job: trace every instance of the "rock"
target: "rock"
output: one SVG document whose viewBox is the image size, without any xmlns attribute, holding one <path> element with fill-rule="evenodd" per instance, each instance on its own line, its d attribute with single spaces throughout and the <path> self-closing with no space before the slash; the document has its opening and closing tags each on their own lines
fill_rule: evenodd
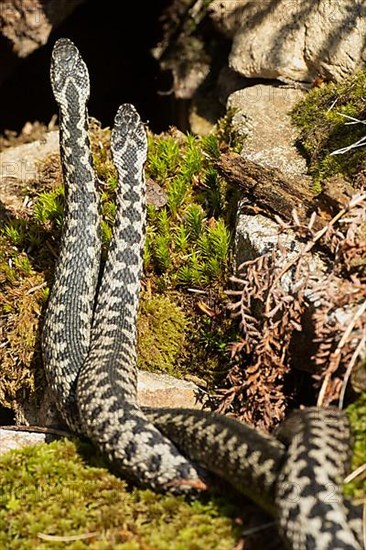
<svg viewBox="0 0 366 550">
<path fill-rule="evenodd" d="M 244 214 L 239 209 L 235 235 L 235 248 L 236 252 L 235 257 L 237 267 L 244 262 L 252 260 L 273 250 L 277 250 L 279 256 L 285 265 L 296 257 L 304 245 L 292 230 L 287 230 L 279 235 L 279 225 L 274 221 L 268 217 L 261 214 L 251 215 L 245 213 L 246 205 L 244 205 Z M 314 254 L 308 261 L 308 265 L 313 276 L 323 279 L 326 272 L 327 266 L 320 258 L 318 254 Z M 292 274 L 292 269 L 281 278 L 281 287 L 287 292 L 291 292 Z M 310 301 L 312 296 L 308 294 Z"/>
<path fill-rule="evenodd" d="M 229 2 L 226 0 L 213 0 L 209 5 L 208 10 L 208 14 L 218 31 L 223 34 L 226 38 L 233 39 L 243 24 L 243 20 L 252 13 L 256 13 L 257 8 L 255 2 L 252 2 L 253 6 L 250 6 L 251 2 L 247 0 L 237 0 L 234 2 Z M 262 6 L 265 2 L 261 2 Z"/>
<path fill-rule="evenodd" d="M 16 449 L 20 449 L 26 446 L 30 446 L 34 445 L 55 439 L 56 437 L 51 434 L 44 433 L 40 433 L 28 431 L 22 431 L 0 428 L 0 456 L 8 451 Z"/>
<path fill-rule="evenodd" d="M 214 0 L 210 5 L 210 14 L 217 27 L 228 37 L 234 37 L 229 62 L 230 67 L 244 76 L 251 77 L 310 82 L 320 74 L 327 79 L 340 80 L 353 73 L 364 65 L 366 58 L 366 49 L 364 38 L 366 31 L 366 9 L 362 3 L 351 0 L 342 0 L 336 3 L 325 0 L 314 2 L 290 2 L 286 0 L 255 2 L 251 0 L 238 0 L 234 2 L 226 2 L 222 0 Z"/>
<path fill-rule="evenodd" d="M 53 130 L 45 134 L 41 139 L 28 143 L 5 149 L 0 155 L 0 202 L 6 207 L 14 207 L 19 208 L 23 205 L 20 191 L 27 181 L 38 181 L 39 175 L 39 165 L 50 155 L 59 153 L 59 134 L 58 130 Z M 165 191 L 157 184 L 151 180 L 147 180 L 147 202 L 159 208 L 163 207 L 167 202 L 167 197 Z"/>
<path fill-rule="evenodd" d="M 297 130 L 291 124 L 289 112 L 303 96 L 304 92 L 298 89 L 267 84 L 260 84 L 244 88 L 233 93 L 228 98 L 227 107 L 238 110 L 233 119 L 233 124 L 247 137 L 241 154 L 246 158 L 264 166 L 277 168 L 286 173 L 297 174 L 306 174 L 306 161 L 297 151 L 295 144 L 298 134 Z"/>
<path fill-rule="evenodd" d="M 167 195 L 166 191 L 158 184 L 150 178 L 146 182 L 146 200 L 148 204 L 152 204 L 158 209 L 163 207 L 168 203 Z"/>
<path fill-rule="evenodd" d="M 141 406 L 152 407 L 169 407 L 174 408 L 178 407 L 185 408 L 203 408 L 199 401 L 200 394 L 202 398 L 202 391 L 192 382 L 179 379 L 163 374 L 158 374 L 141 371 L 138 372 L 138 401 Z"/>
<path fill-rule="evenodd" d="M 4 150 L 0 155 L 0 202 L 7 207 L 11 206 L 21 208 L 22 194 L 19 192 L 27 181 L 36 180 L 39 174 L 39 163 L 47 158 L 51 154 L 59 152 L 58 131 L 53 131 L 48 133 L 40 140 L 28 143 Z"/>
<path fill-rule="evenodd" d="M 164 374 L 151 373 L 143 371 L 138 371 L 138 401 L 140 406 L 165 408 L 202 408 L 202 392 L 198 386 L 192 382 L 180 379 Z M 37 401 L 30 399 L 24 402 L 18 402 L 15 412 L 15 420 L 17 425 L 23 425 L 53 427 L 60 427 L 64 425 L 62 420 L 56 408 L 53 396 L 48 387 L 45 387 L 41 399 Z"/>
<path fill-rule="evenodd" d="M 178 379 L 168 375 L 138 371 L 138 401 L 140 406 L 164 408 L 203 408 L 200 400 L 201 390 L 192 382 Z M 50 428 L 54 427 L 63 429 L 64 425 L 56 409 L 53 397 L 50 391 L 46 388 L 40 404 L 30 401 L 20 404 L 16 414 L 16 424 Z M 0 429 L 0 455 L 12 449 L 18 449 L 30 445 L 51 441 L 58 437 L 57 434 L 41 433 L 34 431 L 23 431 L 7 429 Z"/>
<path fill-rule="evenodd" d="M 27 56 L 35 50 L 46 43 L 51 32 L 58 25 L 79 5 L 86 0 L 2 0 L 0 11 L 1 32 L 12 44 L 13 51 L 18 57 L 23 58 Z"/>
</svg>

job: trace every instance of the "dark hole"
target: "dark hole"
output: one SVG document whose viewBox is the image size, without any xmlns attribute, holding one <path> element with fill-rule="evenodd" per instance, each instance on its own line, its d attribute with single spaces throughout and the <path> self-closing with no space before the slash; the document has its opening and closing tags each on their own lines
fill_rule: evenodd
<svg viewBox="0 0 366 550">
<path fill-rule="evenodd" d="M 3 407 L 0 407 L 0 426 L 15 425 L 15 422 L 14 413 L 11 409 Z"/>
<path fill-rule="evenodd" d="M 170 119 L 172 96 L 157 93 L 170 89 L 171 83 L 169 74 L 161 74 L 157 63 L 153 58 L 149 50 L 161 39 L 159 18 L 169 0 L 155 0 L 151 2 L 127 2 L 122 4 L 109 0 L 105 0 L 102 4 L 97 0 L 90 0 L 77 8 L 67 20 L 52 33 L 47 44 L 25 59 L 19 62 L 7 48 L 0 63 L 0 68 L 7 61 L 8 73 L 0 90 L 0 100 L 2 107 L 0 123 L 0 134 L 6 129 L 19 131 L 27 121 L 37 120 L 48 123 L 57 108 L 50 88 L 49 75 L 50 56 L 55 40 L 60 37 L 68 37 L 76 43 L 88 65 L 91 81 L 91 96 L 89 104 L 89 113 L 101 121 L 103 125 L 111 125 L 118 107 L 121 103 L 130 102 L 136 106 L 144 121 L 149 121 L 150 126 L 156 133 L 164 130 L 172 123 Z M 1 39 L 0 47 L 7 42 Z"/>
</svg>

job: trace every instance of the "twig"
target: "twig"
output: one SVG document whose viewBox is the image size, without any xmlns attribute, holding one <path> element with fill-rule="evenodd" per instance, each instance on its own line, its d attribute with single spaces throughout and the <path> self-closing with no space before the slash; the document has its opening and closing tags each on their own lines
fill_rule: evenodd
<svg viewBox="0 0 366 550">
<path fill-rule="evenodd" d="M 364 463 L 355 470 L 348 475 L 344 480 L 344 484 L 346 484 L 352 481 L 356 478 L 360 476 L 363 472 L 366 472 L 366 463 Z"/>
<path fill-rule="evenodd" d="M 9 431 L 24 432 L 36 433 L 49 434 L 56 435 L 64 437 L 71 437 L 75 434 L 65 429 L 66 430 L 61 429 L 36 426 L 30 426 L 8 425 L 0 426 L 0 429 Z"/>
<path fill-rule="evenodd" d="M 340 355 L 342 349 L 346 343 L 350 336 L 359 318 L 362 316 L 366 309 L 366 301 L 362 303 L 349 323 L 340 340 L 335 351 L 332 354 L 332 358 L 335 358 Z M 333 370 L 330 368 L 326 373 L 325 377 L 323 381 L 321 389 L 318 397 L 317 406 L 321 407 L 322 406 L 328 383 Z M 355 359 L 356 361 L 357 355 Z"/>
<path fill-rule="evenodd" d="M 69 542 L 83 540 L 90 538 L 95 538 L 93 537 L 99 536 L 100 532 L 93 532 L 89 533 L 86 533 L 78 535 L 63 536 L 55 535 L 50 535 L 43 533 L 39 533 L 37 534 L 38 538 L 42 539 L 43 540 L 57 542 Z"/>
<path fill-rule="evenodd" d="M 348 382 L 352 372 L 352 370 L 357 360 L 365 346 L 366 342 L 366 332 L 365 332 L 352 356 L 350 361 L 348 365 L 344 376 L 340 393 L 338 406 L 341 410 L 343 407 L 343 403 L 346 390 Z"/>
</svg>

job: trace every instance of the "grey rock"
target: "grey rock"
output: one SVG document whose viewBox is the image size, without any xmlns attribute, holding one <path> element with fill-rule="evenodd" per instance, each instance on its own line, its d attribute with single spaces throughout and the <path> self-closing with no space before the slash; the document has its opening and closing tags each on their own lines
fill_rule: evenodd
<svg viewBox="0 0 366 550">
<path fill-rule="evenodd" d="M 167 204 L 167 195 L 165 191 L 161 186 L 151 179 L 148 179 L 146 183 L 147 188 L 146 191 L 146 199 L 148 204 L 154 205 L 158 210 Z"/>
<path fill-rule="evenodd" d="M 261 214 L 251 215 L 244 213 L 240 213 L 240 207 L 237 221 L 235 238 L 236 260 L 236 267 L 245 262 L 265 254 L 273 250 L 277 251 L 278 258 L 284 266 L 291 261 L 297 256 L 304 245 L 300 241 L 292 229 L 279 234 L 279 225 L 273 220 Z M 318 254 L 313 254 L 309 260 L 308 265 L 310 272 L 321 281 L 327 268 L 326 264 L 321 260 Z M 287 291 L 291 291 L 292 279 L 292 269 L 284 274 L 281 280 L 281 286 Z M 308 292 L 307 297 L 312 301 L 312 294 Z"/>
<path fill-rule="evenodd" d="M 140 371 L 138 373 L 138 401 L 141 406 L 152 407 L 165 407 L 198 408 L 202 408 L 201 402 L 202 392 L 197 385 L 192 382 L 180 379 L 164 374 L 158 374 Z"/>
<path fill-rule="evenodd" d="M 0 201 L 6 206 L 16 206 L 21 207 L 20 191 L 26 181 L 38 181 L 40 177 L 39 163 L 43 161 L 50 155 L 59 151 L 59 146 L 58 131 L 47 132 L 43 139 L 4 150 L 0 155 Z"/>
<path fill-rule="evenodd" d="M 364 38 L 366 33 L 366 8 L 363 1 L 343 0 L 334 3 L 328 0 L 293 2 L 286 0 L 254 2 L 253 0 L 237 0 L 233 2 L 222 0 L 214 0 L 210 5 L 210 14 L 217 27 L 227 36 L 233 38 L 233 44 L 229 62 L 231 68 L 246 77 L 263 78 L 310 82 L 319 74 L 329 79 L 340 80 L 363 66 L 366 59 L 366 47 Z"/>
<path fill-rule="evenodd" d="M 0 455 L 12 449 L 20 449 L 27 446 L 51 441 L 61 436 L 56 433 L 52 433 L 52 427 L 64 427 L 56 410 L 52 395 L 46 388 L 41 405 L 36 407 L 28 403 L 23 410 L 19 409 L 17 416 L 17 423 L 25 425 L 46 427 L 44 434 L 41 431 L 19 430 L 0 428 Z M 168 375 L 162 375 L 139 371 L 138 376 L 138 401 L 141 406 L 152 407 L 187 408 L 202 408 L 199 397 L 203 394 L 194 383 L 174 378 Z M 47 427 L 51 428 L 48 432 Z"/>
<path fill-rule="evenodd" d="M 138 371 L 138 401 L 140 406 L 168 408 L 202 408 L 202 391 L 196 384 L 164 374 L 160 374 Z M 55 405 L 54 398 L 48 387 L 44 387 L 42 398 L 37 402 L 29 400 L 24 403 L 18 403 L 18 407 L 15 413 L 17 425 L 43 426 L 50 427 L 59 427 L 63 426 L 63 421 L 58 413 Z"/>
<path fill-rule="evenodd" d="M 213 0 L 208 7 L 208 13 L 217 30 L 229 39 L 233 39 L 236 33 L 241 27 L 245 18 L 253 11 L 250 4 L 253 4 L 255 14 L 256 1 L 251 2 L 247 0 L 237 0 L 228 2 L 227 0 Z"/>
<path fill-rule="evenodd" d="M 34 445 L 45 442 L 47 437 L 47 433 L 41 433 L 26 431 L 16 431 L 9 429 L 0 428 L 0 456 L 10 450 L 25 448 L 23 447 Z"/>
<path fill-rule="evenodd" d="M 306 174 L 306 162 L 296 149 L 295 144 L 298 135 L 297 131 L 291 123 L 289 112 L 304 95 L 303 90 L 267 84 L 258 84 L 253 86 L 249 86 L 233 93 L 228 97 L 227 108 L 236 108 L 237 112 L 233 119 L 233 124 L 247 137 L 241 154 L 250 160 L 267 167 L 277 168 L 284 172 L 294 175 L 299 174 Z"/>
</svg>

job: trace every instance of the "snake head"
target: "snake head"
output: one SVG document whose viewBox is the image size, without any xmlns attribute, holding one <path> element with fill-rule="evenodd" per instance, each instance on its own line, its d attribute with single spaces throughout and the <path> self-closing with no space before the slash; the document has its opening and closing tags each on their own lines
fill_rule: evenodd
<svg viewBox="0 0 366 550">
<path fill-rule="evenodd" d="M 114 125 L 111 138 L 112 142 L 112 150 L 117 151 L 125 149 L 127 144 L 131 155 L 132 149 L 137 152 L 139 157 L 146 155 L 147 147 L 147 137 L 145 128 L 135 107 L 131 104 L 126 103 L 120 106 L 114 120 Z"/>
<path fill-rule="evenodd" d="M 71 40 L 64 38 L 60 38 L 55 44 L 52 53 L 50 73 L 53 92 L 56 100 L 61 107 L 67 100 L 67 95 L 73 93 L 72 89 L 87 102 L 90 92 L 89 76 L 87 67 L 80 54 L 77 48 Z"/>
</svg>

